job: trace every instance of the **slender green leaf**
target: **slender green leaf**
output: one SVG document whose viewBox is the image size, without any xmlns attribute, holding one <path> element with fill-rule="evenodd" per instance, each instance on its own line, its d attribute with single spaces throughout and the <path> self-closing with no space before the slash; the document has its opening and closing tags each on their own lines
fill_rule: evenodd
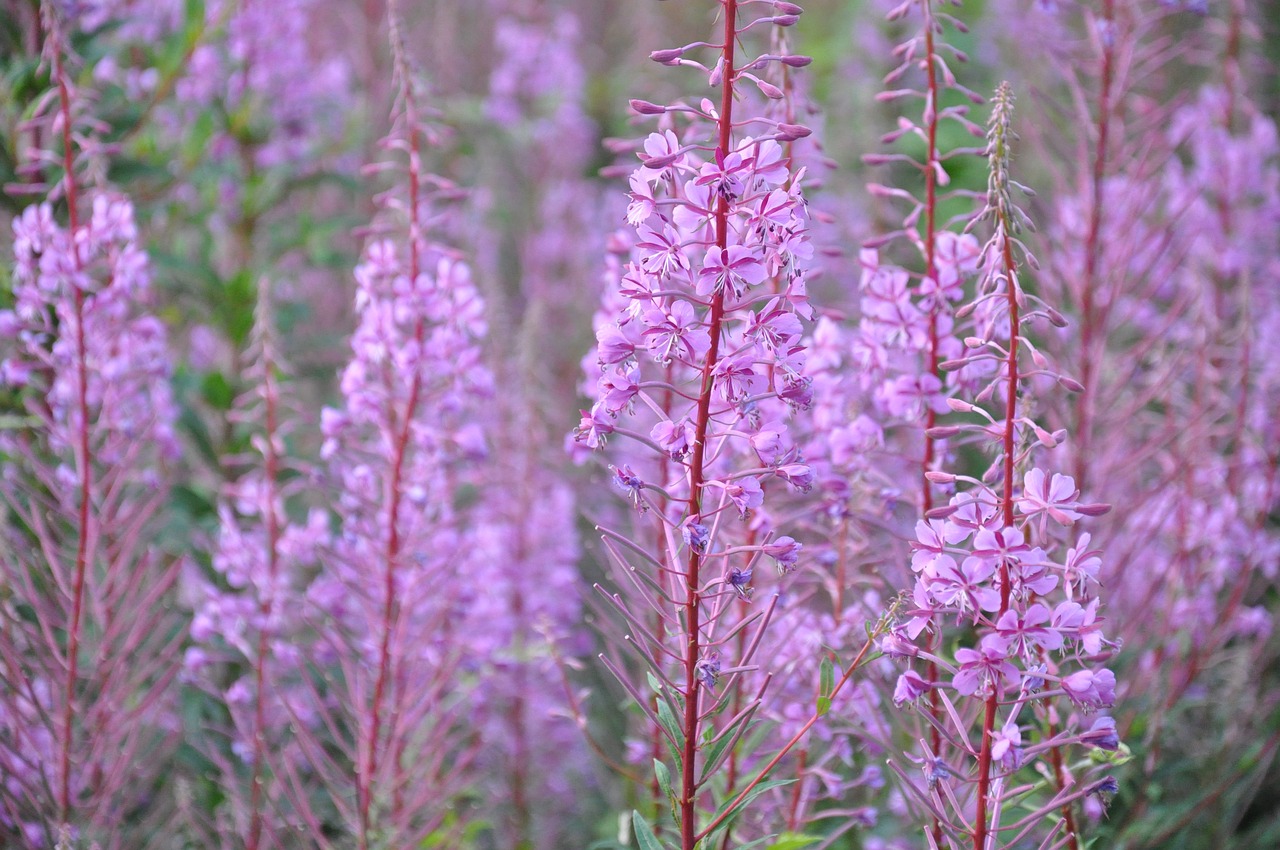
<svg viewBox="0 0 1280 850">
<path fill-rule="evenodd" d="M 633 811 L 632 827 L 640 850 L 667 850 L 657 837 L 648 823 L 638 811 Z"/>
</svg>

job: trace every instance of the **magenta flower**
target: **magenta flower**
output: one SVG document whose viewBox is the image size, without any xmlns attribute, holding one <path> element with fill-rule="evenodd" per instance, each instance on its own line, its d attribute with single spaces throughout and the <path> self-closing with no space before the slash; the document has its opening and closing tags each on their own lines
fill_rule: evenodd
<svg viewBox="0 0 1280 850">
<path fill-rule="evenodd" d="M 913 670 L 908 670 L 900 674 L 894 689 L 893 702 L 900 707 L 908 703 L 914 702 L 929 691 L 932 685 Z"/>
<path fill-rule="evenodd" d="M 686 419 L 676 422 L 664 419 L 655 424 L 650 431 L 650 437 L 674 460 L 680 460 L 688 454 L 694 438 L 694 430 L 691 422 Z"/>
<path fill-rule="evenodd" d="M 1017 679 L 1019 675 L 1018 668 L 1007 660 L 1006 653 L 988 638 L 981 642 L 979 649 L 963 648 L 957 650 L 955 655 L 958 669 L 953 679 L 953 685 L 959 694 L 966 696 L 979 695 L 985 696 L 993 691 L 1002 689 L 1005 683 Z"/>
<path fill-rule="evenodd" d="M 966 557 L 959 566 L 954 558 L 947 554 L 942 554 L 932 560 L 922 576 L 922 581 L 934 599 L 961 615 L 970 614 L 976 623 L 980 611 L 998 611 L 1000 607 L 1000 594 L 988 582 L 995 572 L 995 566 L 988 560 L 976 557 Z"/>
<path fill-rule="evenodd" d="M 1022 496 L 1018 500 L 1017 510 L 1028 518 L 1039 517 L 1042 525 L 1045 515 L 1064 526 L 1071 525 L 1082 516 L 1074 509 L 1079 493 L 1072 478 L 1056 472 L 1049 479 L 1043 470 L 1036 468 L 1026 471 Z"/>
<path fill-rule="evenodd" d="M 763 283 L 767 276 L 766 270 L 757 257 L 750 249 L 741 245 L 731 245 L 726 248 L 714 247 L 708 250 L 698 277 L 696 290 L 700 295 L 707 296 L 724 291 L 732 292 L 736 297 L 741 297 L 746 288 Z"/>
<path fill-rule="evenodd" d="M 1015 610 L 1011 609 L 1003 613 L 997 621 L 992 638 L 993 644 L 1005 651 L 1030 657 L 1035 657 L 1034 646 L 1049 650 L 1057 650 L 1062 648 L 1064 644 L 1062 634 L 1054 628 L 1045 626 L 1050 620 L 1050 611 L 1043 604 L 1034 603 L 1024 612 L 1020 614 Z"/>
<path fill-rule="evenodd" d="M 1093 670 L 1085 669 L 1070 674 L 1061 680 L 1061 685 L 1073 702 L 1086 709 L 1091 709 L 1111 707 L 1115 701 L 1115 675 L 1108 669 Z"/>
<path fill-rule="evenodd" d="M 1022 736 L 1020 727 L 1014 721 L 1010 720 L 999 730 L 994 732 L 994 740 L 991 751 L 992 758 L 1001 764 L 1008 771 L 1016 771 L 1021 765 L 1023 760 L 1022 747 Z"/>
</svg>

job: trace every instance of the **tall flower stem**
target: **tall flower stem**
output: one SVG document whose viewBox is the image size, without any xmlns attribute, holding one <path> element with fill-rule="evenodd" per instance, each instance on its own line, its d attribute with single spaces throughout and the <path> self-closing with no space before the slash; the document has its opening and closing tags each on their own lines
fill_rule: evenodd
<svg viewBox="0 0 1280 850">
<path fill-rule="evenodd" d="M 1006 306 L 1008 317 L 1009 346 L 1005 364 L 1006 378 L 1005 420 L 1003 424 L 1002 446 L 1003 476 L 1000 505 L 1004 529 L 1011 529 L 1015 524 L 1014 481 L 1018 380 L 1018 357 L 1020 329 L 1019 294 L 1011 235 L 1013 223 L 1004 204 L 998 203 L 995 209 L 999 251 L 1005 284 Z M 978 784 L 973 849 L 985 850 L 990 829 L 987 821 L 991 790 L 992 752 L 1001 685 L 998 677 L 989 682 L 990 691 L 984 703 L 983 728 L 978 761 Z M 1008 129 L 998 118 L 994 125 L 992 158 L 996 165 L 995 179 L 999 184 L 1007 180 L 1007 174 L 1001 172 L 1001 164 L 1007 161 Z M 1009 561 L 1005 557 L 1000 564 L 1000 605 L 998 616 L 1002 616 L 1009 610 L 1011 589 Z M 1008 108 L 1002 96 L 996 109 Z"/>
<path fill-rule="evenodd" d="M 71 753 L 86 577 L 89 564 L 90 507 L 93 484 L 89 433 L 88 370 L 84 324 L 84 291 L 77 286 L 74 295 L 77 392 L 76 401 L 78 416 L 75 451 L 79 500 L 77 520 L 78 536 L 72 585 L 72 610 L 67 629 L 66 672 L 61 738 L 59 742 L 59 819 L 64 825 L 71 821 Z M 75 268 L 77 273 L 83 272 L 83 258 L 74 238 L 79 231 L 78 196 L 74 175 L 74 155 L 70 91 L 64 63 L 62 37 L 52 10 L 47 10 L 46 16 L 59 102 L 63 151 L 64 183 Z"/>
<path fill-rule="evenodd" d="M 700 570 L 703 556 L 691 546 L 686 574 L 686 620 L 684 734 L 680 806 L 682 850 L 693 850 L 696 843 L 695 802 L 697 787 L 696 770 L 699 718 L 699 683 L 697 667 L 700 653 Z M 701 494 L 705 473 L 706 444 L 714 379 L 724 315 L 724 289 L 719 289 L 713 297 L 709 322 L 710 345 L 703 365 L 695 424 L 695 436 L 690 467 L 689 514 L 695 521 L 701 516 Z M 738 0 L 722 0 L 724 8 L 722 59 L 722 91 L 716 154 L 721 160 L 729 153 L 731 143 Z M 718 199 L 715 215 L 715 235 L 717 248 L 724 252 L 728 244 L 729 199 L 722 192 Z"/>
<path fill-rule="evenodd" d="M 921 6 L 924 17 L 926 88 L 926 131 L 927 147 L 925 164 L 924 245 L 926 279 L 937 282 L 936 252 L 937 190 L 939 103 L 940 94 L 937 74 L 934 23 L 930 0 L 922 0 Z M 932 430 L 936 424 L 937 415 L 932 405 L 926 405 L 923 457 L 921 467 L 921 516 L 927 515 L 934 508 L 932 487 L 927 475 L 935 462 L 936 448 Z M 939 310 L 943 302 L 940 293 L 931 302 L 928 320 L 928 373 L 942 379 L 939 370 Z M 938 691 L 930 690 L 928 697 L 929 712 L 932 719 L 930 726 L 930 744 L 934 755 L 940 755 L 942 747 L 941 726 L 942 713 Z M 934 817 L 932 825 L 932 833 L 935 844 L 942 846 L 942 824 Z M 930 682 L 938 678 L 937 664 L 930 659 L 926 666 L 926 675 Z"/>
<path fill-rule="evenodd" d="M 386 484 L 386 529 L 387 537 L 382 559 L 384 595 L 378 654 L 378 667 L 370 709 L 369 730 L 357 770 L 358 813 L 360 828 L 358 843 L 360 850 L 367 850 L 372 827 L 371 816 L 373 781 L 378 765 L 378 742 L 384 721 L 383 710 L 392 676 L 391 640 L 398 621 L 396 591 L 396 568 L 401 557 L 400 512 L 402 502 L 404 469 L 411 441 L 411 432 L 422 390 L 421 372 L 416 369 L 404 409 L 399 412 L 399 425 L 394 440 L 390 477 Z M 421 178 L 420 136 L 409 69 L 404 57 L 395 6 L 388 10 L 392 42 L 401 83 L 408 152 L 409 280 L 416 281 L 421 271 L 420 241 L 422 236 L 419 205 Z M 414 338 L 419 348 L 424 344 L 426 329 L 425 320 L 420 316 L 415 323 Z M 387 419 L 393 423 L 398 419 L 393 409 Z"/>
<path fill-rule="evenodd" d="M 1112 112 L 1112 92 L 1115 58 L 1114 37 L 1103 39 L 1096 138 L 1091 167 L 1090 202 L 1085 248 L 1085 265 L 1081 296 L 1081 354 L 1080 381 L 1085 389 L 1079 394 L 1076 429 L 1077 445 L 1075 455 L 1074 478 L 1078 487 L 1085 490 L 1087 481 L 1092 406 L 1095 389 L 1093 354 L 1094 341 L 1099 331 L 1096 304 L 1104 207 L 1103 197 Z M 1113 27 L 1115 16 L 1114 0 L 1104 0 L 1103 16 L 1105 27 Z"/>
</svg>

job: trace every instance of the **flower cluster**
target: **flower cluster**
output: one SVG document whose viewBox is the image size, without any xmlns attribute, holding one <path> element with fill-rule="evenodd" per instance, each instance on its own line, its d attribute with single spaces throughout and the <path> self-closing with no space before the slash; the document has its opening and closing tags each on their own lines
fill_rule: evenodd
<svg viewBox="0 0 1280 850">
<path fill-rule="evenodd" d="M 1010 158 L 1012 97 L 1006 84 L 997 94 L 988 137 L 991 174 L 986 211 L 994 232 L 981 253 L 981 278 L 976 297 L 961 313 L 975 317 L 967 358 L 989 358 L 999 365 L 974 396 L 981 403 L 998 396 L 994 413 L 954 397 L 950 409 L 982 418 L 980 423 L 940 426 L 990 445 L 996 458 L 980 479 L 937 470 L 928 473 L 935 483 L 968 485 L 918 523 L 911 566 L 917 577 L 903 622 L 882 645 L 888 654 L 931 662 L 937 679 L 910 669 L 899 677 L 893 699 L 904 706 L 935 690 L 947 709 L 943 723 L 946 750 L 919 752 L 927 780 L 924 788 L 906 780 L 919 803 L 950 841 L 985 846 L 985 836 L 1001 836 L 1020 826 L 1002 824 L 1003 807 L 1026 789 L 1008 787 L 1014 775 L 1040 757 L 1047 757 L 1054 777 L 1041 811 L 1064 810 L 1061 827 L 1071 844 L 1077 840 L 1070 804 L 1114 780 L 1081 783 L 1070 776 L 1060 754 L 1064 745 L 1085 743 L 1115 749 L 1114 735 L 1098 744 L 1097 729 L 1115 727 L 1109 719 L 1093 724 L 1094 734 L 1065 727 L 1051 700 L 1064 695 L 1081 715 L 1110 707 L 1115 701 L 1115 674 L 1100 665 L 1114 649 L 1102 632 L 1095 581 L 1101 562 L 1086 533 L 1068 541 L 1061 533 L 1084 518 L 1105 513 L 1107 507 L 1082 502 L 1071 478 L 1030 463 L 1037 449 L 1052 448 L 1066 436 L 1047 432 L 1026 415 L 1023 382 L 1052 372 L 1025 335 L 1030 323 L 1048 315 L 1049 308 L 1022 288 L 1018 256 L 1025 217 L 1011 200 Z M 951 652 L 920 647 L 921 635 L 954 628 L 972 636 Z M 972 770 L 972 786 L 951 784 L 947 777 Z M 964 718 L 972 718 L 981 728 L 976 743 Z M 961 698 L 973 699 L 980 707 L 969 711 Z M 962 367 L 952 360 L 944 368 Z"/>
<path fill-rule="evenodd" d="M 92 215 L 74 232 L 56 223 L 49 203 L 30 206 L 13 224 L 15 261 L 12 309 L 0 312 L 0 330 L 13 346 L 0 365 L 0 373 L 10 387 L 38 386 L 44 394 L 45 414 L 56 427 L 48 433 L 53 451 L 70 454 L 82 430 L 92 430 L 96 456 L 105 463 L 121 463 L 136 446 L 150 443 L 163 455 L 172 458 L 178 449 L 172 427 L 177 412 L 166 380 L 171 368 L 163 323 L 138 309 L 147 302 L 150 279 L 147 255 L 140 248 L 131 202 L 122 197 L 99 193 L 92 200 Z M 66 480 L 74 474 L 68 465 L 59 474 Z M 81 363 L 92 364 L 91 368 L 76 368 Z"/>
<path fill-rule="evenodd" d="M 173 675 L 181 632 L 159 606 L 174 581 L 176 562 L 162 554 L 149 536 L 165 487 L 164 466 L 176 456 L 175 407 L 167 382 L 172 367 L 164 324 L 148 312 L 150 279 L 147 253 L 141 250 L 131 202 L 104 190 L 85 200 L 92 212 L 81 222 L 73 149 L 68 148 L 63 188 L 71 211 L 68 227 L 57 222 L 50 202 L 29 206 L 14 222 L 13 305 L 0 313 L 5 342 L 0 379 L 28 413 L 27 422 L 5 433 L 0 443 L 7 458 L 0 495 L 17 522 L 5 528 L 6 557 L 0 575 L 10 592 L 0 615 L 6 623 L 2 676 L 22 687 L 5 688 L 0 701 L 0 759 L 6 767 L 7 801 L 0 823 L 20 830 L 31 846 L 52 846 L 63 831 L 100 840 L 109 848 L 129 840 L 125 817 L 144 803 L 151 774 L 138 766 L 138 753 L 161 747 L 168 735 L 160 719 L 165 686 Z M 72 124 L 68 87 L 64 87 L 59 119 Z M 120 666 L 136 652 L 140 660 Z"/>
<path fill-rule="evenodd" d="M 686 849 L 700 838 L 696 821 L 699 791 L 723 759 L 706 764 L 699 780 L 696 762 L 704 727 L 730 697 L 735 674 L 749 668 L 758 637 L 737 653 L 721 634 L 767 623 L 768 613 L 739 617 L 734 600 L 750 597 L 762 565 L 772 562 L 781 574 L 793 570 L 801 545 L 789 536 L 776 536 L 764 505 L 766 489 L 809 490 L 814 476 L 789 435 L 788 418 L 813 400 L 801 340 L 809 310 L 804 270 L 810 258 L 801 172 L 792 174 L 782 145 L 809 134 L 808 128 L 771 118 L 733 116 L 735 90 L 752 84 L 768 99 L 784 94 L 754 72 L 779 62 L 801 68 L 808 58 L 767 53 L 739 62 L 735 55 L 740 34 L 755 27 L 794 25 L 801 10 L 789 2 L 756 14 L 753 5 L 723 2 L 724 33 L 711 66 L 690 58 L 705 45 L 698 43 L 652 53 L 658 63 L 700 68 L 721 91 L 721 102 L 659 104 L 633 100 L 636 113 L 662 116 L 663 127 L 647 137 L 631 180 L 627 218 L 634 231 L 617 237 L 616 278 L 606 295 L 608 310 L 597 322 L 595 401 L 575 433 L 582 444 L 597 449 L 613 434 L 644 451 L 619 450 L 612 474 L 614 484 L 640 512 L 651 511 L 660 546 L 655 551 L 611 530 L 605 540 L 621 564 L 625 547 L 656 569 L 642 592 L 658 614 L 657 624 L 644 624 L 640 610 L 610 596 L 636 631 L 650 636 L 644 647 L 664 710 L 684 719 L 664 734 L 678 765 L 672 807 Z M 754 710 L 744 709 L 720 734 L 736 739 L 735 727 Z M 674 676 L 665 658 L 679 659 L 680 674 Z"/>
<path fill-rule="evenodd" d="M 340 376 L 341 406 L 322 411 L 322 459 L 327 460 L 340 526 L 319 574 L 306 590 L 308 616 L 319 627 L 317 657 L 330 660 L 339 683 L 336 701 L 314 693 L 311 706 L 332 730 L 347 730 L 330 749 L 314 738 L 307 747 L 311 768 L 323 778 L 341 818 L 362 850 L 378 839 L 402 846 L 419 843 L 447 819 L 453 794 L 470 780 L 465 766 L 474 753 L 475 741 L 447 732 L 466 709 L 466 661 L 473 651 L 463 631 L 469 583 L 460 579 L 476 549 L 457 494 L 475 482 L 471 467 L 487 453 L 477 405 L 493 391 L 480 345 L 487 328 L 483 303 L 466 265 L 453 250 L 428 238 L 426 228 L 436 188 L 448 184 L 423 170 L 423 144 L 430 136 L 418 100 L 421 95 L 405 54 L 400 21 L 393 16 L 391 30 L 400 94 L 389 147 L 406 153 L 407 196 L 387 195 L 388 226 L 373 234 L 355 271 L 357 327 L 352 339 L 352 357 Z M 313 814 L 306 819 L 314 831 L 322 821 Z"/>
</svg>

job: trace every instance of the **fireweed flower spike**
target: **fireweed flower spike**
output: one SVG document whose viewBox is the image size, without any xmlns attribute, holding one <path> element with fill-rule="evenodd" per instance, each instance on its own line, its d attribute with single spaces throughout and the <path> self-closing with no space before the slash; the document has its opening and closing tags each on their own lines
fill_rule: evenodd
<svg viewBox="0 0 1280 850">
<path fill-rule="evenodd" d="M 702 813 L 717 772 L 745 733 L 760 703 L 763 685 L 730 718 L 718 719 L 736 691 L 736 680 L 755 663 L 755 651 L 778 600 L 758 587 L 764 572 L 755 568 L 769 543 L 768 496 L 809 487 L 810 469 L 786 439 L 787 422 L 809 398 L 800 320 L 809 316 L 805 285 L 807 216 L 801 188 L 803 174 L 789 171 L 780 145 L 801 133 L 773 119 L 738 115 L 738 96 L 753 88 L 769 99 L 777 89 L 752 70 L 783 60 L 778 56 L 740 57 L 753 41 L 748 33 L 796 23 L 799 7 L 721 0 L 722 37 L 715 43 L 654 52 L 654 61 L 700 68 L 720 90 L 719 103 L 657 105 L 637 102 L 637 112 L 662 115 L 661 130 L 647 137 L 633 176 L 628 218 L 636 231 L 621 237 L 629 247 L 617 256 L 615 289 L 605 295 L 612 312 L 598 323 L 596 402 L 576 434 L 579 441 L 598 447 L 607 433 L 617 440 L 613 479 L 634 505 L 656 519 L 656 550 L 607 529 L 604 544 L 635 587 L 627 596 L 607 596 L 631 628 L 630 639 L 650 665 L 647 688 L 637 687 L 610 661 L 641 705 L 660 738 L 657 784 L 668 794 L 681 849 L 692 850 L 712 832 L 720 836 L 744 801 L 707 824 Z M 797 542 L 778 538 L 772 555 L 786 569 L 802 556 Z M 636 819 L 642 842 L 658 842 L 644 820 Z M 657 614 L 657 632 L 644 623 L 652 611 Z M 711 54 L 705 65 L 693 57 Z"/>
<path fill-rule="evenodd" d="M 214 817 L 215 824 L 234 823 L 237 845 L 249 850 L 278 843 L 289 824 L 280 815 L 288 789 L 282 778 L 306 763 L 305 755 L 288 733 L 291 722 L 309 724 L 313 735 L 319 716 L 292 717 L 287 706 L 298 703 L 305 666 L 299 650 L 307 643 L 303 601 L 298 589 L 304 575 L 315 572 L 320 554 L 330 543 L 328 515 L 314 506 L 304 522 L 290 522 L 286 505 L 297 500 L 314 473 L 286 455 L 286 438 L 301 418 L 290 401 L 289 370 L 276 348 L 270 285 L 265 279 L 258 283 L 258 300 L 245 375 L 252 388 L 238 401 L 232 417 L 252 433 L 253 467 L 231 483 L 219 505 L 219 525 L 212 552 L 213 581 L 193 576 L 186 591 L 197 599 L 183 676 L 224 706 L 231 727 L 218 730 L 229 740 L 230 759 L 224 741 L 207 741 L 201 750 L 217 768 L 217 779 L 231 817 Z M 205 835 L 206 842 L 229 841 L 231 835 Z M 198 830 L 205 825 L 193 822 L 189 828 Z"/>
<path fill-rule="evenodd" d="M 872 194 L 906 206 L 902 229 L 876 241 L 879 247 L 906 241 L 920 260 L 915 273 L 883 261 L 878 246 L 861 251 L 861 317 L 854 344 L 855 355 L 876 387 L 874 401 L 886 414 L 887 425 L 908 425 L 891 431 L 890 440 L 910 440 L 898 450 L 919 458 L 916 502 L 925 516 L 936 506 L 938 488 L 929 475 L 948 460 L 948 441 L 934 429 L 939 416 L 948 413 L 947 396 L 972 387 L 975 380 L 991 370 L 990 364 L 976 359 L 966 370 L 942 370 L 941 365 L 964 352 L 954 319 L 955 303 L 964 297 L 966 284 L 977 271 L 980 247 L 972 233 L 952 231 L 940 212 L 942 205 L 965 193 L 951 190 L 948 168 L 955 169 L 958 158 L 979 153 L 974 147 L 942 148 L 939 132 L 954 128 L 981 139 L 982 130 L 969 119 L 966 103 L 944 105 L 943 98 L 957 94 L 973 104 L 984 100 L 959 82 L 952 66 L 965 58 L 944 41 L 949 28 L 964 28 L 953 15 L 939 11 L 934 0 L 907 0 L 888 12 L 891 20 L 919 14 L 919 29 L 894 50 L 899 63 L 884 79 L 888 88 L 877 97 L 880 101 L 905 104 L 924 101 L 919 117 L 900 117 L 897 128 L 883 139 L 893 144 L 908 136 L 925 142 L 921 160 L 905 153 L 869 155 L 863 158 L 870 164 L 906 162 L 920 173 L 923 185 L 917 196 L 899 188 L 871 184 Z M 939 695 L 930 690 L 928 699 L 931 718 L 930 744 L 935 753 L 942 750 Z M 935 679 L 939 673 L 928 661 L 925 678 Z M 936 823 L 932 831 L 935 843 L 942 839 Z"/>
<path fill-rule="evenodd" d="M 178 454 L 173 428 L 176 413 L 168 383 L 171 365 L 164 324 L 149 312 L 150 271 L 129 199 L 105 189 L 85 190 L 81 183 L 95 162 L 94 122 L 82 107 L 88 96 L 75 88 L 68 27 L 55 3 L 40 6 L 45 58 L 53 88 L 34 120 L 54 149 L 32 153 L 60 165 L 60 179 L 45 202 L 27 207 L 13 222 L 13 308 L 0 311 L 3 345 L 0 375 L 28 414 L 20 428 L 4 430 L 0 444 L 5 460 L 0 495 L 12 519 L 5 524 L 0 571 L 5 597 L 0 610 L 0 769 L 5 782 L 0 811 L 0 844 L 52 846 L 62 834 L 113 849 L 141 844 L 133 821 L 144 806 L 170 738 L 161 723 L 184 632 L 166 613 L 179 562 L 152 544 L 155 517 L 167 494 L 167 466 Z M 55 201 L 65 203 L 67 224 L 55 220 Z"/>
<path fill-rule="evenodd" d="M 970 434 L 993 448 L 997 458 L 981 478 L 950 476 L 971 485 L 952 496 L 951 507 L 918 526 L 915 599 L 919 610 L 898 630 L 895 656 L 911 658 L 902 645 L 919 645 L 926 627 L 935 637 L 917 654 L 939 672 L 938 682 L 909 668 L 894 693 L 902 706 L 935 691 L 946 710 L 942 724 L 956 749 L 946 762 L 971 774 L 968 782 L 936 774 L 923 790 L 897 763 L 890 762 L 909 792 L 933 818 L 946 846 L 986 850 L 993 846 L 1012 846 L 1037 829 L 1045 842 L 1076 840 L 1071 807 L 1092 786 L 1067 775 L 1062 750 L 1087 740 L 1071 730 L 1087 715 L 1114 704 L 1115 675 L 1098 665 L 1110 647 L 1098 625 L 1096 587 L 1074 584 L 1074 598 L 1066 594 L 1068 541 L 1063 531 L 1102 509 L 1081 505 L 1072 479 L 1032 464 L 1046 448 L 1023 423 L 1030 400 L 1024 374 L 1031 360 L 1025 335 L 1036 316 L 1021 283 L 1022 265 L 1031 261 L 1020 239 L 1030 222 L 1011 198 L 1012 95 L 1006 83 L 997 91 L 988 133 L 989 180 L 987 202 L 981 217 L 993 231 L 979 258 L 981 273 L 969 333 L 982 343 L 975 351 L 994 345 L 1004 352 L 996 373 L 983 381 L 974 398 L 989 400 L 983 426 Z M 1027 786 L 1013 786 L 1014 778 L 1044 759 L 1054 779 L 1039 797 L 1027 797 Z M 973 628 L 974 638 L 950 654 L 927 648 L 949 645 L 953 639 L 939 640 L 955 624 Z M 1014 795 L 1034 815 L 1006 824 L 1002 814 Z M 977 405 L 956 400 L 949 406 L 968 415 L 983 410 Z M 1032 728 L 1047 745 L 1026 746 Z M 940 754 L 925 752 L 912 757 L 929 760 Z M 976 701 L 976 711 L 963 708 L 966 700 Z M 965 718 L 976 718 L 978 729 L 970 729 Z"/>
<path fill-rule="evenodd" d="M 433 132 L 418 101 L 422 94 L 407 61 L 397 8 L 393 3 L 389 19 L 399 92 L 387 147 L 404 157 L 405 194 L 387 196 L 386 217 L 372 236 L 355 271 L 357 327 L 352 340 L 352 357 L 341 376 L 342 405 L 324 412 L 322 454 L 336 489 L 340 530 L 331 548 L 322 555 L 323 570 L 307 590 L 309 614 L 317 631 L 316 658 L 334 660 L 325 674 L 337 692 L 331 698 L 319 690 L 291 712 L 320 714 L 336 742 L 298 728 L 310 767 L 326 784 L 329 797 L 360 850 L 375 846 L 414 846 L 446 823 L 455 792 L 470 782 L 477 741 L 456 725 L 468 712 L 469 682 L 461 665 L 472 651 L 460 626 L 471 572 L 466 566 L 477 548 L 450 495 L 471 480 L 473 463 L 486 452 L 475 407 L 493 388 L 478 345 L 486 329 L 484 307 L 466 266 L 451 249 L 430 240 L 425 227 L 436 189 L 452 185 L 425 172 L 423 155 Z M 295 772 L 291 803 L 302 809 L 316 841 L 327 844 L 321 819 Z"/>
</svg>

